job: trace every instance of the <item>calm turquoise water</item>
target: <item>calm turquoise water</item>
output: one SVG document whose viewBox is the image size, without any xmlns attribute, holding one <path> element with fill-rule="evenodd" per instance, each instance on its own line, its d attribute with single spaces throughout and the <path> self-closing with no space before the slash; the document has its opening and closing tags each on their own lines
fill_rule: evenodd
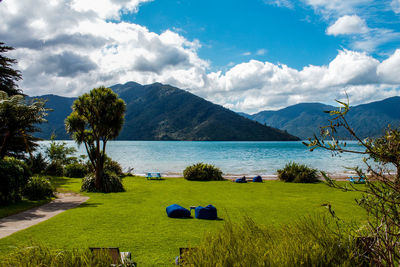
<svg viewBox="0 0 400 267">
<path fill-rule="evenodd" d="M 362 157 L 358 155 L 345 154 L 333 157 L 330 152 L 318 149 L 311 152 L 300 142 L 197 142 L 175 141 L 110 141 L 107 146 L 106 153 L 121 164 L 124 168 L 133 167 L 136 174 L 142 174 L 148 172 L 160 172 L 167 175 L 181 174 L 187 165 L 199 162 L 211 163 L 220 168 L 225 174 L 240 175 L 272 175 L 276 174 L 276 170 L 283 167 L 286 163 L 293 161 L 304 163 L 315 168 L 332 173 L 343 173 L 347 171 L 345 167 L 362 166 Z M 82 154 L 87 155 L 83 145 L 78 150 L 78 155 Z M 354 142 L 347 145 L 356 149 L 360 149 L 358 145 Z M 40 142 L 42 148 L 49 145 L 49 141 Z M 70 146 L 77 147 L 73 141 L 65 141 Z"/>
</svg>

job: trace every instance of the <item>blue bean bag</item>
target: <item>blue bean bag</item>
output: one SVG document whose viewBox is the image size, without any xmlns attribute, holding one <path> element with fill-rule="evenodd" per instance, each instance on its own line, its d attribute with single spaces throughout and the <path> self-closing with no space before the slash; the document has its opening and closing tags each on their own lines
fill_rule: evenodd
<svg viewBox="0 0 400 267">
<path fill-rule="evenodd" d="M 238 178 L 234 181 L 237 183 L 247 183 L 246 177 L 245 176 L 241 178 Z"/>
<path fill-rule="evenodd" d="M 177 204 L 172 204 L 166 208 L 166 210 L 168 217 L 173 218 L 186 218 L 191 216 L 191 215 L 190 211 Z"/>
<path fill-rule="evenodd" d="M 261 176 L 257 176 L 253 178 L 253 182 L 263 182 L 262 177 Z"/>
<path fill-rule="evenodd" d="M 217 210 L 213 205 L 209 205 L 205 207 L 199 206 L 195 208 L 195 218 L 200 219 L 214 220 L 217 219 Z"/>
</svg>

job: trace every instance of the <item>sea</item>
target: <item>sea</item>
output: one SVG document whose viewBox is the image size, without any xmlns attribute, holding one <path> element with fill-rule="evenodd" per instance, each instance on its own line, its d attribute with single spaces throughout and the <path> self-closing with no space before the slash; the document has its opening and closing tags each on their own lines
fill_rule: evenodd
<svg viewBox="0 0 400 267">
<path fill-rule="evenodd" d="M 276 178 L 277 170 L 282 168 L 289 162 L 301 163 L 334 175 L 347 175 L 352 172 L 349 168 L 357 166 L 363 167 L 363 155 L 344 153 L 334 156 L 329 150 L 317 149 L 311 152 L 301 141 L 297 142 L 247 142 L 225 141 L 108 141 L 105 153 L 114 160 L 119 162 L 125 171 L 132 168 L 135 174 L 142 175 L 148 172 L 160 172 L 164 176 L 182 176 L 183 171 L 187 166 L 200 162 L 212 164 L 221 169 L 226 177 L 261 175 L 265 178 Z M 87 155 L 84 145 L 78 146 L 73 140 L 55 142 L 64 142 L 70 147 L 75 147 L 78 151 L 75 156 Z M 363 151 L 356 141 L 348 141 L 347 148 Z M 50 145 L 50 141 L 41 141 L 39 151 L 43 151 L 46 147 Z"/>
</svg>

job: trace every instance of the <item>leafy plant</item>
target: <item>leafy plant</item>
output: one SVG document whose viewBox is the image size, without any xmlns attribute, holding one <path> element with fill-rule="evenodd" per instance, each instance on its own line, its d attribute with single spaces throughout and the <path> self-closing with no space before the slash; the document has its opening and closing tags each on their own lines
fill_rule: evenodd
<svg viewBox="0 0 400 267">
<path fill-rule="evenodd" d="M 70 177 L 79 178 L 83 178 L 88 172 L 87 165 L 76 162 L 65 166 L 64 172 L 65 176 Z"/>
<path fill-rule="evenodd" d="M 322 173 L 329 186 L 346 191 L 354 191 L 363 192 L 362 197 L 356 200 L 357 204 L 366 210 L 368 217 L 368 221 L 360 235 L 359 239 L 369 256 L 371 264 L 381 266 L 398 266 L 400 263 L 400 210 L 400 129 L 393 129 L 389 126 L 385 131 L 382 137 L 374 139 L 369 138 L 365 139 L 361 139 L 347 122 L 346 115 L 350 109 L 349 103 L 337 101 L 341 106 L 337 110 L 327 111 L 332 117 L 328 126 L 321 127 L 321 137 L 313 136 L 315 138 L 303 143 L 312 151 L 317 148 L 325 149 L 330 151 L 335 155 L 341 153 L 349 153 L 365 155 L 364 162 L 366 166 L 366 172 L 358 167 L 354 168 L 359 177 L 364 177 L 366 182 L 364 187 L 359 188 L 352 185 L 344 186 L 337 183 L 325 173 Z M 362 151 L 349 149 L 344 141 L 339 141 L 338 130 L 343 129 L 349 133 L 359 144 L 359 145 L 366 150 Z M 394 175 L 391 170 L 394 166 L 397 171 Z"/>
<path fill-rule="evenodd" d="M 84 178 L 82 182 L 82 184 L 81 191 L 92 192 L 101 192 L 105 193 L 116 192 L 124 192 L 125 190 L 122 184 L 121 180 L 116 174 L 112 173 L 105 172 L 103 176 L 103 186 L 101 191 L 98 191 L 97 187 L 96 186 L 96 178 L 94 174 L 90 173 L 86 176 Z"/>
<path fill-rule="evenodd" d="M 45 171 L 48 165 L 48 163 L 42 153 L 37 153 L 30 158 L 26 160 L 27 165 L 30 167 L 32 174 L 37 174 L 41 173 Z"/>
<path fill-rule="evenodd" d="M 309 167 L 307 165 L 295 163 L 296 162 L 288 162 L 283 169 L 281 169 L 277 170 L 279 179 L 286 182 L 303 183 L 312 183 L 319 182 L 318 176 L 317 174 L 317 170 Z"/>
<path fill-rule="evenodd" d="M 64 167 L 61 162 L 57 161 L 54 161 L 49 164 L 44 172 L 46 175 L 57 176 L 63 176 L 64 174 Z"/>
<path fill-rule="evenodd" d="M 71 157 L 77 150 L 73 147 L 68 147 L 66 142 L 59 142 L 55 141 L 55 136 L 54 133 L 51 137 L 51 141 L 50 146 L 46 148 L 45 153 L 52 163 L 54 162 L 58 162 L 62 165 L 66 165 L 71 163 L 74 161 L 76 161 L 75 157 Z"/>
<path fill-rule="evenodd" d="M 67 118 L 65 122 L 67 131 L 79 145 L 84 144 L 91 164 L 95 172 L 95 176 L 94 182 L 97 192 L 105 192 L 109 190 L 108 186 L 109 180 L 104 171 L 104 163 L 106 160 L 106 145 L 108 141 L 116 138 L 121 130 L 124 120 L 124 115 L 126 108 L 125 102 L 114 92 L 110 88 L 101 87 L 92 89 L 89 93 L 84 94 L 74 101 L 72 113 Z"/>
<path fill-rule="evenodd" d="M 258 225 L 248 217 L 241 223 L 234 223 L 227 221 L 222 229 L 206 236 L 201 243 L 182 257 L 183 266 L 356 266 L 361 265 L 363 259 L 357 256 L 357 250 L 355 241 L 348 238 L 341 225 L 335 225 L 331 219 L 319 216 L 300 219 L 290 224 L 279 227 L 265 227 Z"/>
<path fill-rule="evenodd" d="M 28 167 L 24 162 L 11 157 L 6 157 L 0 160 L 0 204 L 6 204 L 14 202 L 20 200 L 23 187 L 26 185 L 31 174 L 31 173 Z"/>
<path fill-rule="evenodd" d="M 218 168 L 213 165 L 209 164 L 202 163 L 198 163 L 187 167 L 186 168 L 183 173 L 185 179 L 189 180 L 198 181 L 209 181 L 216 180 L 214 181 L 225 180 L 222 176 L 222 171 Z"/>
<path fill-rule="evenodd" d="M 23 195 L 30 200 L 40 200 L 49 198 L 54 197 L 54 190 L 50 182 L 47 178 L 39 176 L 35 176 L 35 177 L 30 178 L 28 182 L 23 190 Z"/>
</svg>

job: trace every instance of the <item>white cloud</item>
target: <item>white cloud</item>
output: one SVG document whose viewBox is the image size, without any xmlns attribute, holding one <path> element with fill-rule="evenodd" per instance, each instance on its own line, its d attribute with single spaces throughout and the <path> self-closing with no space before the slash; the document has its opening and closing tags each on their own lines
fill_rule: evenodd
<svg viewBox="0 0 400 267">
<path fill-rule="evenodd" d="M 294 5 L 291 0 L 264 0 L 264 4 L 265 3 L 269 5 L 274 5 L 279 7 L 283 7 L 291 9 L 295 8 L 294 7 Z"/>
<path fill-rule="evenodd" d="M 358 34 L 367 33 L 369 30 L 365 22 L 365 20 L 361 19 L 359 16 L 355 15 L 345 15 L 336 20 L 336 22 L 330 26 L 327 30 L 327 34 L 330 35 L 335 35 Z"/>
<path fill-rule="evenodd" d="M 265 49 L 259 49 L 256 53 L 256 55 L 263 55 L 267 53 L 267 50 Z"/>
<path fill-rule="evenodd" d="M 374 0 L 304 0 L 305 3 L 313 7 L 316 12 L 323 14 L 326 18 L 333 17 L 337 17 L 353 13 L 356 11 L 359 6 L 372 4 Z"/>
<path fill-rule="evenodd" d="M 400 13 L 400 0 L 392 0 L 391 5 L 392 8 L 395 13 L 398 14 Z"/>
<path fill-rule="evenodd" d="M 101 2 L 110 6 L 110 11 L 106 11 L 102 8 L 93 8 L 71 5 L 77 1 L 18 0 L 0 2 L 0 39 L 17 48 L 9 55 L 19 60 L 18 67 L 22 72 L 24 80 L 19 84 L 27 95 L 38 95 L 50 93 L 68 96 L 77 96 L 99 85 L 109 86 L 130 81 L 146 84 L 157 82 L 166 83 L 188 90 L 216 103 L 241 111 L 253 112 L 265 109 L 278 108 L 306 101 L 320 101 L 325 102 L 341 97 L 345 89 L 357 103 L 399 94 L 400 49 L 381 62 L 364 53 L 347 50 L 339 51 L 337 57 L 327 65 L 319 66 L 311 65 L 298 70 L 282 64 L 252 60 L 243 63 L 230 65 L 226 72 L 219 71 L 209 72 L 209 62 L 200 58 L 197 52 L 201 45 L 198 40 L 188 40 L 178 33 L 170 30 L 157 34 L 140 25 L 115 20 L 111 21 L 104 18 L 115 18 L 122 9 L 136 10 L 141 1 L 113 0 Z"/>
</svg>

